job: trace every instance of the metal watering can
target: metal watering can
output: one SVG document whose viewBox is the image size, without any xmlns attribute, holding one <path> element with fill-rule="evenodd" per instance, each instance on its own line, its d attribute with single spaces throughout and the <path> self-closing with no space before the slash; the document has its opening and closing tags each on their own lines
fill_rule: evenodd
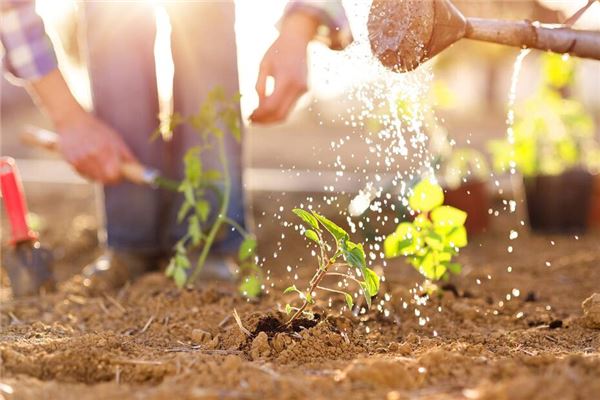
<svg viewBox="0 0 600 400">
<path fill-rule="evenodd" d="M 386 67 L 398 72 L 406 72 L 414 69 L 424 62 L 433 57 L 454 43 L 463 38 L 502 44 L 522 48 L 530 48 L 568 54 L 579 57 L 600 60 L 600 32 L 572 29 L 567 25 L 550 25 L 527 21 L 512 21 L 476 18 L 467 18 L 448 0 L 373 0 L 368 21 L 369 36 L 372 52 Z M 587 5 L 571 18 L 573 22 L 595 1 L 590 0 Z"/>
</svg>

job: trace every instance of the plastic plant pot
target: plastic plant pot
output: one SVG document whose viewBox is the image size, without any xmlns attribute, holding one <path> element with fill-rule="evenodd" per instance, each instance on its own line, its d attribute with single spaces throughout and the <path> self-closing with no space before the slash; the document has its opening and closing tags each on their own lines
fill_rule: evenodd
<svg viewBox="0 0 600 400">
<path fill-rule="evenodd" d="M 588 227 L 594 229 L 600 229 L 600 174 L 593 175 L 592 193 L 589 206 L 588 223 Z"/>
<path fill-rule="evenodd" d="M 487 231 L 489 224 L 489 217 L 488 212 L 490 201 L 486 182 L 479 180 L 474 180 L 464 183 L 456 188 L 444 188 L 445 204 L 446 204 L 467 212 L 468 216 L 465 225 L 467 232 L 471 235 L 478 234 Z"/>
<path fill-rule="evenodd" d="M 554 233 L 569 233 L 585 231 L 588 225 L 588 215 L 592 193 L 593 175 L 583 169 L 573 169 L 556 176 L 544 175 L 523 178 L 526 197 L 529 222 L 532 229 L 537 232 Z"/>
</svg>

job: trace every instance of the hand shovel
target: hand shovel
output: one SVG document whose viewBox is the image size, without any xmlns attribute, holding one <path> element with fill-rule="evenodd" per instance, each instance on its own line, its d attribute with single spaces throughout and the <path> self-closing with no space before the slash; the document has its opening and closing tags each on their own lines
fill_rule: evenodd
<svg viewBox="0 0 600 400">
<path fill-rule="evenodd" d="M 0 162 L 0 184 L 3 202 L 11 227 L 12 236 L 10 242 L 12 248 L 5 261 L 4 267 L 8 273 L 14 297 L 19 297 L 37 294 L 44 290 L 48 291 L 54 289 L 54 280 L 51 269 L 52 255 L 49 250 L 41 246 L 36 233 L 28 227 L 26 218 L 27 212 L 27 207 L 19 174 L 13 159 L 9 157 L 1 157 Z"/>
<path fill-rule="evenodd" d="M 161 176 L 158 170 L 148 167 L 136 162 L 131 162 L 121 164 L 121 172 L 125 180 L 140 185 L 147 185 L 154 188 L 162 188 L 178 192 L 179 182 L 165 178 Z M 43 129 L 28 127 L 20 136 L 22 142 L 29 145 L 44 148 L 54 152 L 58 152 L 59 135 L 57 133 Z"/>
</svg>

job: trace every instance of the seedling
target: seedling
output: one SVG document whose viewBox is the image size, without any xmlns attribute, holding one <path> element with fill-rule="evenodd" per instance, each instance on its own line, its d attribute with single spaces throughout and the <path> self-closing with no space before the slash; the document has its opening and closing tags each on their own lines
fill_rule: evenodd
<svg viewBox="0 0 600 400">
<path fill-rule="evenodd" d="M 286 325 L 290 324 L 305 313 L 308 306 L 314 303 L 318 290 L 334 293 L 344 297 L 350 310 L 354 305 L 354 298 L 350 293 L 344 290 L 322 286 L 323 281 L 327 276 L 335 277 L 339 283 L 344 280 L 345 284 L 337 284 L 345 289 L 350 281 L 358 285 L 368 307 L 372 304 L 370 299 L 378 293 L 380 286 L 380 277 L 372 270 L 367 268 L 365 254 L 362 244 L 351 242 L 348 233 L 333 222 L 314 211 L 310 212 L 298 208 L 292 211 L 306 224 L 304 236 L 317 246 L 317 267 L 307 289 L 303 291 L 293 285 L 287 288 L 284 293 L 296 292 L 301 302 L 300 307 L 294 307 L 290 304 L 286 304 L 286 312 L 291 315 Z M 332 239 L 328 241 L 323 238 L 326 231 Z"/>
<path fill-rule="evenodd" d="M 405 256 L 410 264 L 426 278 L 431 281 L 438 281 L 442 279 L 448 279 L 450 273 L 459 274 L 461 270 L 461 265 L 452 261 L 453 256 L 459 253 L 459 249 L 467 245 L 467 234 L 464 226 L 467 216 L 465 212 L 450 206 L 443 205 L 444 197 L 442 188 L 429 180 L 423 180 L 413 188 L 413 192 L 409 199 L 409 205 L 412 210 L 418 213 L 413 222 L 403 222 L 399 224 L 395 232 L 389 235 L 384 241 L 384 251 L 387 258 L 395 258 L 401 256 Z"/>
<path fill-rule="evenodd" d="M 233 98 L 227 99 L 222 88 L 217 87 L 210 92 L 196 115 L 186 117 L 176 114 L 171 117 L 169 127 L 171 131 L 182 124 L 188 123 L 202 139 L 202 145 L 189 149 L 184 158 L 185 175 L 178 188 L 185 198 L 178 212 L 178 222 L 187 222 L 187 233 L 175 244 L 175 253 L 166 271 L 166 275 L 173 278 L 178 287 L 193 284 L 199 276 L 217 236 L 223 228 L 234 229 L 244 238 L 238 253 L 242 283 L 239 290 L 246 296 L 254 297 L 261 293 L 261 272 L 255 261 L 256 240 L 251 234 L 236 222 L 227 217 L 231 194 L 230 164 L 225 150 L 225 131 L 230 132 L 237 141 L 241 141 L 241 131 L 238 113 L 240 96 L 236 94 Z M 206 151 L 217 152 L 221 169 L 203 169 L 202 156 Z M 211 204 L 208 200 L 208 194 L 214 194 L 219 200 L 219 208 L 211 211 Z M 196 264 L 192 267 L 189 255 L 193 251 L 197 256 Z"/>
</svg>

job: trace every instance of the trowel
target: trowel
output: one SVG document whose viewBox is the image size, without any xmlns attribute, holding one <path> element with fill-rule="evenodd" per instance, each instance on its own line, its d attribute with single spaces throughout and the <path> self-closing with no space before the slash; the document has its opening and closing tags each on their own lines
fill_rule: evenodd
<svg viewBox="0 0 600 400">
<path fill-rule="evenodd" d="M 10 251 L 6 256 L 4 265 L 9 277 L 14 298 L 19 297 L 33 295 L 52 290 L 55 284 L 51 269 L 52 261 L 52 253 L 40 244 L 37 233 L 30 229 L 26 217 L 28 212 L 21 181 L 14 159 L 3 156 L 0 160 L 0 182 L 2 201 L 11 226 Z"/>
<path fill-rule="evenodd" d="M 177 191 L 179 187 L 179 182 L 161 176 L 159 171 L 136 162 L 129 162 L 121 164 L 121 173 L 126 181 L 137 184 L 149 186 L 153 188 L 160 188 Z M 20 138 L 22 142 L 28 145 L 42 148 L 54 152 L 58 152 L 59 137 L 57 133 L 44 129 L 33 127 L 28 127 L 21 133 Z"/>
<path fill-rule="evenodd" d="M 514 21 L 466 17 L 448 0 L 373 0 L 368 21 L 369 38 L 372 52 L 384 66 L 397 72 L 406 72 L 414 69 L 463 38 L 500 44 L 522 48 L 538 49 L 585 58 L 600 60 L 600 32 L 573 29 L 569 26 L 596 1 L 591 0 L 564 25 L 543 24 L 526 20 Z"/>
</svg>

